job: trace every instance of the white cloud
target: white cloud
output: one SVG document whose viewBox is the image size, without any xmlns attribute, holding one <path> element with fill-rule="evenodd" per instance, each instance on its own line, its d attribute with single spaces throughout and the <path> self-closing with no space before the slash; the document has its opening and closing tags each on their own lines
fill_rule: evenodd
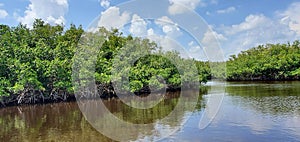
<svg viewBox="0 0 300 142">
<path fill-rule="evenodd" d="M 216 32 L 216 31 L 211 30 L 207 30 L 206 33 L 205 33 L 203 38 L 201 42 L 202 44 L 207 45 L 215 43 L 217 41 L 226 41 L 227 39 L 228 38 L 224 37 L 225 36 L 221 34 Z"/>
<path fill-rule="evenodd" d="M 100 5 L 104 8 L 109 8 L 110 6 L 110 0 L 101 0 L 100 3 Z"/>
<path fill-rule="evenodd" d="M 223 60 L 223 52 L 220 47 L 220 43 L 218 42 L 223 42 L 227 40 L 227 38 L 223 35 L 211 29 L 214 27 L 210 26 L 210 30 L 209 28 L 205 33 L 204 36 L 201 41 L 202 47 L 203 45 L 203 50 L 205 51 L 205 55 L 210 58 L 208 60 L 224 61 Z"/>
<path fill-rule="evenodd" d="M 277 11 L 276 16 L 274 17 L 267 17 L 262 14 L 251 14 L 246 17 L 244 21 L 238 24 L 233 25 L 229 26 L 224 26 L 218 29 L 220 33 L 221 31 L 229 40 L 221 42 L 221 45 L 226 53 L 225 53 L 227 57 L 233 54 L 237 54 L 240 52 L 256 46 L 269 43 L 273 44 L 280 43 L 285 43 L 289 41 L 291 42 L 300 38 L 300 2 L 295 2 L 290 5 L 286 10 L 281 11 Z"/>
<path fill-rule="evenodd" d="M 273 19 L 272 19 L 261 14 L 257 14 L 259 15 L 250 15 L 246 17 L 244 21 L 238 24 L 227 27 L 225 27 L 221 28 L 223 32 L 228 39 L 227 41 L 221 42 L 223 47 L 226 52 L 226 56 L 239 53 L 239 52 L 262 44 L 273 43 L 285 43 L 288 41 L 292 41 L 296 39 L 300 35 L 297 35 L 295 31 L 290 30 L 289 26 L 286 25 L 281 23 L 281 20 Z"/>
<path fill-rule="evenodd" d="M 219 41 L 222 42 L 227 40 L 227 38 L 223 36 L 223 35 L 212 30 L 212 27 L 210 26 L 211 28 L 206 31 L 201 41 L 200 42 L 201 46 L 193 41 L 189 42 L 188 46 L 190 47 L 189 52 L 190 55 L 194 58 L 198 60 L 202 60 L 219 61 L 224 61 L 224 58 L 222 49 L 221 49 Z"/>
<path fill-rule="evenodd" d="M 209 30 L 205 33 L 203 39 L 199 42 L 202 44 L 201 46 L 195 42 L 194 41 L 188 42 L 188 46 L 182 45 L 185 47 L 179 47 L 181 46 L 179 45 L 183 43 L 177 43 L 177 42 L 176 38 L 182 35 L 183 34 L 178 25 L 169 18 L 168 19 L 167 15 L 155 20 L 155 24 L 161 27 L 163 32 L 163 33 L 167 34 L 165 36 L 161 35 L 158 35 L 154 34 L 153 29 L 149 29 L 147 33 L 153 36 L 148 36 L 148 38 L 155 42 L 162 47 L 164 51 L 170 51 L 174 50 L 178 51 L 183 58 L 188 58 L 192 57 L 192 58 L 204 60 L 208 60 L 208 59 L 206 55 L 207 54 L 213 54 L 217 56 L 221 54 L 214 49 L 219 49 L 219 45 L 217 41 L 217 39 L 222 41 L 227 40 L 223 35 L 214 31 Z M 206 53 L 205 54 L 204 49 L 205 47 L 206 49 Z M 201 48 L 202 45 L 204 48 Z M 212 57 L 214 56 L 209 56 Z"/>
<path fill-rule="evenodd" d="M 30 27 L 31 27 L 35 19 L 41 19 L 50 24 L 65 24 L 66 22 L 65 18 L 64 17 L 68 10 L 68 0 L 30 0 L 30 3 L 24 13 L 24 16 L 22 17 L 18 16 L 17 20 L 22 23 L 27 25 Z"/>
<path fill-rule="evenodd" d="M 5 10 L 1 9 L 0 10 L 0 19 L 3 19 L 7 17 L 8 15 L 8 14 Z"/>
<path fill-rule="evenodd" d="M 155 42 L 158 46 L 162 47 L 162 50 L 165 51 L 178 51 L 181 56 L 181 57 L 185 58 L 189 58 L 188 54 L 186 53 L 186 49 L 183 47 L 181 47 L 180 42 L 179 44 L 176 40 L 169 37 L 165 35 L 165 36 L 163 35 L 155 34 L 153 29 L 151 28 L 147 30 L 148 35 L 147 36 L 147 37 L 150 41 Z"/>
<path fill-rule="evenodd" d="M 8 15 L 7 11 L 3 9 L 0 9 L 0 19 L 3 19 L 7 17 Z M 0 7 L 4 6 L 4 4 L 2 3 L 0 3 Z"/>
<path fill-rule="evenodd" d="M 192 58 L 190 57 L 191 55 L 187 53 L 188 50 L 184 47 L 177 41 L 166 36 L 161 36 L 159 37 L 155 40 L 154 41 L 160 46 L 161 46 L 163 51 L 174 51 L 178 52 L 181 57 L 184 58 Z"/>
<path fill-rule="evenodd" d="M 155 35 L 154 30 L 151 28 L 147 30 L 147 34 L 148 36 L 152 36 Z"/>
<path fill-rule="evenodd" d="M 255 29 L 259 28 L 261 30 L 265 30 L 260 28 L 272 23 L 272 20 L 271 20 L 263 15 L 261 14 L 259 15 L 250 15 L 245 18 L 245 21 L 239 24 L 235 25 L 233 25 L 227 30 L 226 31 L 227 34 L 235 34 L 241 32 L 247 31 L 248 30 Z"/>
<path fill-rule="evenodd" d="M 280 14 L 278 14 L 282 17 L 281 19 L 281 23 L 286 24 L 288 25 L 290 29 L 296 32 L 297 32 L 298 35 L 300 35 L 300 2 L 295 2 L 297 3 L 292 3 L 288 8 L 288 9 Z"/>
<path fill-rule="evenodd" d="M 194 10 L 196 7 L 201 6 L 206 6 L 206 4 L 200 0 L 169 0 L 170 4 L 169 8 L 168 9 L 168 10 L 171 15 L 181 14 L 187 12 L 189 9 Z"/>
<path fill-rule="evenodd" d="M 148 32 L 147 29 L 147 22 L 137 15 L 135 13 L 132 17 L 131 24 L 131 26 L 129 30 L 131 34 L 132 33 L 135 36 L 146 36 Z"/>
<path fill-rule="evenodd" d="M 166 37 L 160 37 L 159 45 L 163 47 L 161 48 L 165 51 L 170 51 L 174 50 L 178 51 L 179 46 L 178 45 L 173 39 Z"/>
<path fill-rule="evenodd" d="M 162 27 L 163 32 L 168 36 L 172 38 L 175 38 L 183 34 L 181 33 L 180 29 L 177 24 L 172 21 L 171 19 L 166 16 L 164 16 L 160 18 L 156 20 L 155 19 L 155 24 L 156 24 Z"/>
<path fill-rule="evenodd" d="M 68 0 L 52 0 L 52 2 L 55 2 L 59 5 L 68 7 Z"/>
<path fill-rule="evenodd" d="M 208 60 L 206 55 L 204 51 L 200 46 L 200 45 L 197 44 L 193 41 L 192 41 L 188 43 L 189 49 L 189 55 L 193 58 L 199 60 Z"/>
<path fill-rule="evenodd" d="M 230 13 L 236 11 L 236 8 L 232 6 L 233 7 L 229 7 L 225 9 L 218 10 L 217 13 L 221 14 Z"/>
<path fill-rule="evenodd" d="M 120 9 L 119 8 L 114 6 L 107 9 L 106 11 L 102 12 L 101 11 L 101 16 L 99 21 L 98 23 L 98 27 L 104 27 L 108 29 L 115 28 L 120 28 L 124 26 L 124 25 L 130 21 L 130 14 L 127 12 L 120 13 Z"/>
</svg>

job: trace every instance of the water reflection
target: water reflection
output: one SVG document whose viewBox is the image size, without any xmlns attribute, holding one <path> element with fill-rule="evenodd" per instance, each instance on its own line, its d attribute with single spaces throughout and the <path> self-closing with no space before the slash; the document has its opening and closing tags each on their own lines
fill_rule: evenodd
<svg viewBox="0 0 300 142">
<path fill-rule="evenodd" d="M 227 83 L 226 92 L 234 98 L 231 99 L 239 99 L 234 101 L 237 105 L 244 108 L 248 108 L 250 107 L 264 114 L 267 113 L 271 115 L 292 115 L 296 113 L 300 114 L 300 82 L 294 81 L 292 82 L 260 82 L 250 83 L 244 82 L 236 83 L 238 82 Z"/>
<path fill-rule="evenodd" d="M 300 137 L 300 82 L 257 82 L 253 83 L 245 82 L 227 82 L 225 88 L 226 93 L 221 108 L 213 122 L 206 129 L 202 130 L 198 128 L 199 121 L 203 113 L 203 109 L 207 103 L 207 97 L 220 92 L 224 88 L 212 87 L 207 87 L 206 95 L 199 97 L 198 103 L 196 108 L 186 109 L 193 105 L 189 97 L 185 98 L 182 107 L 185 107 L 185 111 L 178 112 L 174 120 L 166 121 L 158 121 L 169 114 L 178 103 L 179 94 L 173 93 L 167 97 L 155 107 L 151 109 L 135 109 L 124 104 L 119 100 L 115 99 L 102 101 L 108 109 L 116 117 L 129 123 L 138 124 L 149 124 L 148 127 L 137 129 L 127 129 L 119 125 L 113 126 L 117 129 L 109 133 L 120 133 L 120 135 L 131 135 L 129 141 L 151 141 L 156 140 L 160 133 L 167 133 L 174 130 L 180 129 L 170 137 L 161 141 L 299 141 Z M 0 109 L 0 141 L 102 141 L 113 141 L 104 136 L 96 130 L 86 121 L 78 107 L 76 102 L 71 103 L 66 103 L 6 108 Z M 114 121 L 107 119 L 107 115 L 102 115 L 92 120 L 102 122 L 97 124 L 112 126 L 115 125 Z M 200 93 L 196 91 L 188 91 L 184 94 L 196 95 Z M 209 85 L 219 85 L 223 82 L 210 82 Z M 94 108 L 97 103 L 88 103 L 90 108 Z M 190 120 L 185 119 L 191 114 Z M 100 110 L 91 113 L 97 114 Z M 181 128 L 182 124 L 186 124 Z"/>
<path fill-rule="evenodd" d="M 253 83 L 245 82 L 227 82 L 226 89 L 226 96 L 223 103 L 222 108 L 215 124 L 219 130 L 232 132 L 230 134 L 222 133 L 218 135 L 225 136 L 233 136 L 244 140 L 246 137 L 248 141 L 260 141 L 264 140 L 269 141 L 294 141 L 300 138 L 300 124 L 299 126 L 300 118 L 300 82 L 293 82 L 251 82 Z M 236 136 L 235 132 L 239 132 L 240 136 Z M 236 130 L 229 130 L 234 129 Z"/>
<path fill-rule="evenodd" d="M 61 104 L 38 105 L 34 106 L 18 107 L 13 107 L 2 109 L 0 111 L 0 135 L 1 141 L 84 141 L 88 140 L 95 141 L 99 140 L 99 138 L 104 141 L 112 141 L 93 129 L 85 120 L 82 116 L 78 108 L 76 103 L 59 103 Z"/>
<path fill-rule="evenodd" d="M 92 126 L 105 135 L 113 139 L 120 141 L 133 141 L 137 139 L 143 139 L 143 136 L 152 141 L 155 141 L 167 136 L 171 133 L 176 131 L 184 124 L 187 119 L 190 112 L 194 111 L 197 102 L 201 103 L 201 98 L 197 101 L 199 94 L 199 92 L 191 90 L 182 92 L 167 94 L 164 96 L 164 100 L 157 104 L 155 107 L 147 109 L 138 109 L 133 107 L 127 106 L 128 103 L 124 104 L 122 101 L 118 100 L 105 101 L 93 100 L 80 100 L 79 105 L 81 110 L 87 119 L 92 125 Z M 155 102 L 155 100 L 149 100 L 147 103 Z M 130 103 L 144 103 L 142 102 L 136 102 L 134 101 Z M 106 107 L 111 105 L 113 107 Z M 144 104 L 138 104 L 141 106 Z"/>
<path fill-rule="evenodd" d="M 112 141 L 112 140 L 104 136 L 92 127 L 83 116 L 76 102 L 72 102 L 70 103 L 65 103 L 41 105 L 5 108 L 0 110 L 0 137 L 1 141 Z M 112 120 L 106 119 L 108 114 L 104 115 L 102 114 L 101 119 L 93 119 L 96 121 L 103 121 L 97 124 L 106 125 L 112 127 L 115 125 L 116 129 L 110 133 L 131 136 L 131 141 L 140 140 L 155 140 L 157 133 L 165 133 L 176 129 L 181 126 L 184 121 L 186 116 L 193 111 L 199 111 L 203 105 L 201 97 L 199 98 L 196 110 L 192 108 L 187 112 L 183 112 L 176 114 L 177 121 L 171 120 L 165 122 L 157 121 L 169 114 L 177 104 L 179 96 L 178 93 L 167 94 L 165 99 L 157 106 L 151 109 L 135 109 L 128 106 L 117 99 L 107 100 L 102 101 L 105 105 L 114 116 L 131 123 L 142 124 L 146 124 L 151 123 L 148 127 L 144 127 L 139 129 L 122 129 L 123 127 L 115 124 Z M 188 107 L 193 105 L 188 102 L 195 102 L 186 98 L 182 107 L 190 108 Z M 186 91 L 185 95 L 199 95 L 199 92 L 191 91 Z M 85 104 L 90 106 L 86 107 L 94 108 L 97 103 L 90 103 Z M 102 111 L 101 110 L 89 112 L 96 114 Z"/>
</svg>

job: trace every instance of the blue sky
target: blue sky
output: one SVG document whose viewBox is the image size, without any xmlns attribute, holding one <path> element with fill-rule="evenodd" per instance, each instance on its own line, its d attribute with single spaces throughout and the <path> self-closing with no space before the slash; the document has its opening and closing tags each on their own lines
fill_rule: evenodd
<svg viewBox="0 0 300 142">
<path fill-rule="evenodd" d="M 162 38 L 167 37 L 179 42 L 190 52 L 192 57 L 201 59 L 204 53 L 206 47 L 205 43 L 213 43 L 210 36 L 217 37 L 226 59 L 231 55 L 258 45 L 268 43 L 284 43 L 298 39 L 300 36 L 300 3 L 295 0 L 273 1 L 269 0 L 251 1 L 231 0 L 233 1 L 217 0 L 161 0 L 161 4 L 153 6 L 150 4 L 140 5 L 136 5 L 137 9 L 147 9 L 147 5 L 152 7 L 154 13 L 158 11 L 168 11 L 169 13 L 158 18 L 165 22 L 152 21 L 143 20 L 143 16 L 133 13 L 122 11 L 122 6 L 118 6 L 125 1 L 117 0 L 8 0 L 4 1 L 0 1 L 0 23 L 12 26 L 16 26 L 20 23 L 26 24 L 30 27 L 34 18 L 40 18 L 51 24 L 58 24 L 62 23 L 67 26 L 71 24 L 81 25 L 86 29 L 96 17 L 98 25 L 110 28 L 115 26 L 120 27 L 125 26 L 126 23 L 136 21 L 136 23 L 122 29 L 127 29 L 128 33 L 139 36 L 142 33 L 147 34 L 142 36 L 156 35 Z M 201 16 L 206 22 L 211 30 L 209 34 L 205 32 L 198 38 L 194 39 L 190 36 L 187 36 L 178 23 L 182 21 L 176 21 L 176 15 L 180 15 L 184 18 L 184 14 L 189 13 L 178 5 L 187 7 Z M 161 45 L 170 46 L 174 45 L 165 40 L 160 39 Z M 145 3 L 146 0 L 139 0 Z M 211 54 L 211 51 L 205 54 Z"/>
</svg>

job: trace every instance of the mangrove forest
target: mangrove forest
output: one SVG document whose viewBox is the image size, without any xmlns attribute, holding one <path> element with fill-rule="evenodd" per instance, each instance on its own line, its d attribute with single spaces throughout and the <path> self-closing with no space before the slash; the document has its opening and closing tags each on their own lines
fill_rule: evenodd
<svg viewBox="0 0 300 142">
<path fill-rule="evenodd" d="M 232 55 L 227 62 L 218 62 L 198 61 L 194 59 L 188 59 L 182 58 L 178 52 L 172 51 L 163 51 L 161 47 L 148 39 L 144 39 L 128 35 L 126 36 L 121 32 L 115 29 L 110 30 L 102 28 L 92 35 L 102 34 L 104 40 L 101 48 L 97 55 L 94 76 L 98 89 L 101 90 L 100 97 L 104 98 L 117 97 L 111 81 L 115 79 L 112 75 L 115 68 L 113 64 L 117 59 L 120 64 L 123 64 L 122 59 L 117 58 L 120 54 L 121 49 L 128 48 L 128 43 L 134 44 L 136 48 L 141 49 L 137 52 L 129 52 L 131 57 L 144 52 L 157 54 L 145 56 L 134 62 L 132 66 L 128 66 L 129 74 L 129 85 L 123 87 L 126 91 L 133 92 L 137 94 L 145 93 L 149 93 L 151 86 L 155 86 L 155 88 L 166 88 L 171 91 L 180 89 L 181 85 L 185 80 L 181 78 L 191 78 L 200 84 L 204 83 L 213 78 L 218 78 L 231 81 L 264 80 L 298 80 L 300 76 L 300 41 L 294 41 L 293 43 L 279 44 L 271 44 L 261 45 L 242 52 L 237 55 Z M 78 45 L 82 36 L 85 32 L 81 26 L 70 25 L 67 29 L 61 25 L 52 26 L 38 19 L 34 22 L 32 29 L 20 24 L 14 28 L 6 25 L 0 25 L 0 106 L 36 103 L 56 102 L 74 100 L 74 86 L 72 83 L 72 66 L 75 60 L 74 56 L 79 49 Z M 176 66 L 183 66 L 194 62 L 197 70 L 196 76 L 191 72 L 183 72 L 183 76 Z M 220 67 L 226 63 L 226 72 Z M 117 77 L 123 77 L 117 73 Z M 124 53 L 123 57 L 129 56 Z M 176 61 L 176 65 L 172 62 Z M 214 66 L 214 70 L 210 69 Z"/>
</svg>

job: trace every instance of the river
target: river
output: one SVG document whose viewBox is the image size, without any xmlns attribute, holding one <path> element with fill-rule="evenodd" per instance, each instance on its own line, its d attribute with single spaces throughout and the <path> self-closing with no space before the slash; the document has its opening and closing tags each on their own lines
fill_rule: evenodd
<svg viewBox="0 0 300 142">
<path fill-rule="evenodd" d="M 110 112 L 124 121 L 136 124 L 151 124 L 143 132 L 119 127 L 120 131 L 116 130 L 116 135 L 126 136 L 130 135 L 130 141 L 151 141 L 155 140 L 164 141 L 239 141 L 280 141 L 300 141 L 300 82 L 296 81 L 276 82 L 218 82 L 208 82 L 206 89 L 203 89 L 200 96 L 198 91 L 183 91 L 182 95 L 187 94 L 192 95 L 199 95 L 197 104 L 193 104 L 194 100 L 185 98 L 183 107 L 187 108 L 181 113 L 176 113 L 176 120 L 162 123 L 157 121 L 167 116 L 175 107 L 179 101 L 180 97 L 180 93 L 170 93 L 158 104 L 154 108 L 148 109 L 134 109 L 124 104 L 119 99 L 105 100 L 103 102 Z M 0 109 L 0 140 L 5 142 L 10 141 L 89 141 L 114 141 L 99 132 L 89 124 L 80 110 L 76 102 L 12 107 Z M 225 93 L 219 109 L 209 125 L 199 130 L 199 122 L 207 108 L 213 107 L 208 104 L 208 99 L 217 92 Z M 157 138 L 155 132 L 159 131 L 166 132 L 171 130 L 176 130 L 169 137 L 161 139 Z M 113 124 L 113 121 L 107 121 L 108 124 Z M 191 109 L 190 106 L 197 106 Z"/>
</svg>

